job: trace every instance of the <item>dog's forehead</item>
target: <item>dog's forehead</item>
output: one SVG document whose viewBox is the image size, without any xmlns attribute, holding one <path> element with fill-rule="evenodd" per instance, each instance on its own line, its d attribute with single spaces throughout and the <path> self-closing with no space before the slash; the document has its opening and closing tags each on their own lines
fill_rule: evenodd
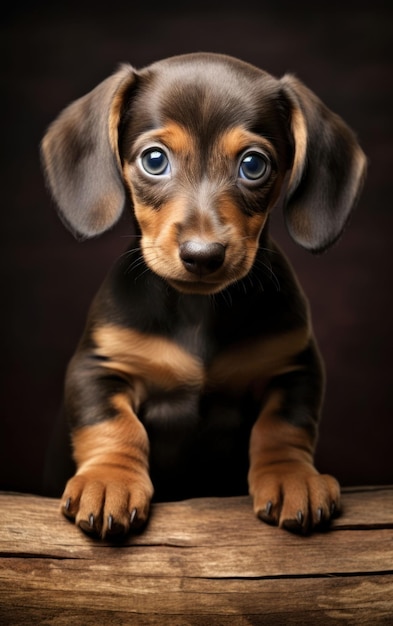
<svg viewBox="0 0 393 626">
<path fill-rule="evenodd" d="M 190 128 L 195 127 L 200 131 L 202 127 L 223 125 L 227 126 L 240 124 L 252 126 L 256 119 L 260 120 L 264 112 L 268 116 L 273 109 L 280 91 L 279 81 L 267 73 L 253 66 L 233 58 L 222 55 L 198 54 L 170 58 L 150 66 L 142 76 L 145 86 L 144 92 L 148 99 L 151 113 L 160 122 L 170 119 Z"/>
<path fill-rule="evenodd" d="M 273 79 L 271 75 L 257 67 L 235 58 L 224 55 L 216 54 L 197 53 L 168 58 L 153 64 L 146 69 L 160 77 L 163 81 L 180 82 L 184 86 L 199 83 L 214 88 L 215 85 L 219 87 L 225 85 L 233 89 L 236 82 L 245 84 L 250 83 L 263 77 Z"/>
</svg>

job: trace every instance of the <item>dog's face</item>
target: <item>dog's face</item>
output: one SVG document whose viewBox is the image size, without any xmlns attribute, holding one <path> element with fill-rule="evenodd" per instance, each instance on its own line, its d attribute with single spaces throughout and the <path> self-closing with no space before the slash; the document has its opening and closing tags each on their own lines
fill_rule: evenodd
<svg viewBox="0 0 393 626">
<path fill-rule="evenodd" d="M 288 107 L 281 97 L 277 82 L 262 72 L 246 66 L 212 61 L 207 65 L 188 57 L 186 62 L 177 59 L 158 64 L 141 77 L 124 117 L 124 127 L 119 141 L 124 177 L 132 197 L 135 215 L 140 228 L 142 252 L 147 265 L 180 291 L 198 293 L 214 293 L 245 276 L 253 265 L 261 233 L 269 212 L 279 199 L 285 177 L 293 161 L 293 148 L 288 120 L 290 116 Z"/>
<path fill-rule="evenodd" d="M 109 228 L 120 216 L 127 192 L 133 204 L 144 260 L 151 270 L 182 292 L 205 294 L 215 293 L 245 276 L 253 266 L 266 219 L 276 204 L 282 205 L 289 232 L 295 241 L 309 250 L 318 251 L 328 247 L 340 236 L 358 195 L 365 167 L 365 158 L 352 132 L 340 118 L 326 108 L 313 93 L 292 76 L 277 79 L 255 67 L 227 56 L 202 53 L 175 57 L 156 63 L 138 72 L 126 65 L 84 97 L 70 105 L 51 126 L 43 141 L 42 150 L 48 181 L 66 224 L 77 234 L 93 236 Z"/>
</svg>

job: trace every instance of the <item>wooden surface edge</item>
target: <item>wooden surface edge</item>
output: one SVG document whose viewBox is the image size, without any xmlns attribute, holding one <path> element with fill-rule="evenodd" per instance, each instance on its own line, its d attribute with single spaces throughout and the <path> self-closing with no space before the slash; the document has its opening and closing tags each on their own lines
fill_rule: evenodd
<svg viewBox="0 0 393 626">
<path fill-rule="evenodd" d="M 59 501 L 26 494 L 0 493 L 0 623 L 8 626 L 82 623 L 86 626 L 129 624 L 158 626 L 245 626 L 291 624 L 391 624 L 393 614 L 393 486 L 343 490 L 344 511 L 342 517 L 334 521 L 331 531 L 303 538 L 266 525 L 254 518 L 250 498 L 208 498 L 153 505 L 151 523 L 144 532 L 116 545 L 90 539 L 59 515 Z"/>
</svg>

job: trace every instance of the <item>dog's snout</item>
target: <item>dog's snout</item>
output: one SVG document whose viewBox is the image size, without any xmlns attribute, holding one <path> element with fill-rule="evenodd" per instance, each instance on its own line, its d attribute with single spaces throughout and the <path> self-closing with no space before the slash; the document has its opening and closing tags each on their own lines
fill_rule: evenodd
<svg viewBox="0 0 393 626">
<path fill-rule="evenodd" d="M 190 240 L 181 244 L 179 250 L 180 257 L 183 264 L 188 272 L 201 276 L 205 276 L 212 273 L 217 270 L 223 265 L 225 257 L 225 246 L 218 242 L 203 242 Z"/>
</svg>

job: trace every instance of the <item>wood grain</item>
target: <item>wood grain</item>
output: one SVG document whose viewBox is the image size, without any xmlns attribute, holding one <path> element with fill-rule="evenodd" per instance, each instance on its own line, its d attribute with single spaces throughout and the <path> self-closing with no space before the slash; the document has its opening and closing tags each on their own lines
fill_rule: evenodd
<svg viewBox="0 0 393 626">
<path fill-rule="evenodd" d="M 59 514 L 59 503 L 55 500 L 20 494 L 0 494 L 0 624 L 84 624 L 192 625 L 325 624 L 391 624 L 393 619 L 393 487 L 346 489 L 343 495 L 344 513 L 333 524 L 329 532 L 300 537 L 261 523 L 253 516 L 250 498 L 200 499 L 154 505 L 150 522 L 144 533 L 129 536 L 123 543 L 100 542 L 87 537 Z"/>
</svg>

